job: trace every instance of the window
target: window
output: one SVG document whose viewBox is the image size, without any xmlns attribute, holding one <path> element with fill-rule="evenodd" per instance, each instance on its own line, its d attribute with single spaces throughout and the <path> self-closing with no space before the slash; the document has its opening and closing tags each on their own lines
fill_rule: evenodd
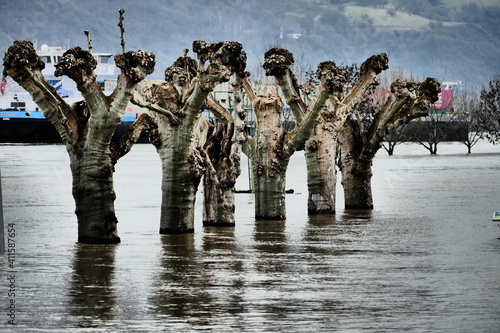
<svg viewBox="0 0 500 333">
<path fill-rule="evenodd" d="M 26 106 L 26 103 L 24 102 L 11 102 L 11 108 L 13 108 L 15 110 L 19 110 L 24 111 Z"/>
<path fill-rule="evenodd" d="M 47 63 L 51 63 L 51 57 L 49 56 L 41 56 L 41 58 L 43 62 L 49 64 Z"/>
<path fill-rule="evenodd" d="M 111 56 L 99 56 L 98 59 L 98 63 L 105 64 L 111 63 L 110 62 L 110 60 Z"/>
</svg>

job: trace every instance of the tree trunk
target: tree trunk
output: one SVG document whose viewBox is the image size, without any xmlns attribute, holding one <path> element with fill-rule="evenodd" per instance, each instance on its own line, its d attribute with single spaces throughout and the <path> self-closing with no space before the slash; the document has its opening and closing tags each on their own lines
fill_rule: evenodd
<svg viewBox="0 0 500 333">
<path fill-rule="evenodd" d="M 235 226 L 235 219 L 234 215 L 235 211 L 235 206 L 234 202 L 235 198 L 235 191 L 234 186 L 228 187 L 223 185 L 216 179 L 217 175 L 208 175 L 208 171 L 203 178 L 204 197 L 203 214 L 203 226 L 226 227 L 231 227 Z"/>
<path fill-rule="evenodd" d="M 192 147 L 196 145 L 195 137 L 192 131 L 184 130 L 180 127 L 170 127 L 167 134 L 163 140 L 161 145 L 157 147 L 162 166 L 162 201 L 161 206 L 160 229 L 160 234 L 181 233 L 189 233 L 194 232 L 194 209 L 197 189 L 201 178 L 201 172 L 196 170 L 196 166 L 200 162 L 199 151 Z"/>
<path fill-rule="evenodd" d="M 288 155 L 283 154 L 283 143 L 286 132 L 280 124 L 280 118 L 283 105 L 280 98 L 276 96 L 269 95 L 264 97 L 258 97 L 254 103 L 254 111 L 257 118 L 258 131 L 253 139 L 253 143 L 244 150 L 251 162 L 253 178 L 253 188 L 255 199 L 255 217 L 261 219 L 285 219 L 286 215 L 285 194 L 285 177 L 289 159 Z"/>
<path fill-rule="evenodd" d="M 342 174 L 342 184 L 344 189 L 345 209 L 373 209 L 373 203 L 371 187 L 371 180 L 372 174 L 371 167 L 372 158 L 367 154 L 360 156 L 365 144 L 357 122 L 353 120 L 349 117 L 345 122 L 343 130 L 339 133 L 340 155 L 339 167 Z"/>
<path fill-rule="evenodd" d="M 325 129 L 323 119 L 316 125 L 314 135 L 305 143 L 305 152 L 307 168 L 308 202 L 307 206 L 309 214 L 331 214 L 335 213 L 336 182 L 337 181 L 335 161 L 336 161 L 336 150 L 337 144 L 336 135 Z"/>
<path fill-rule="evenodd" d="M 207 169 L 204 175 L 203 185 L 204 189 L 203 220 L 203 226 L 209 226 L 226 227 L 235 225 L 235 216 L 234 218 L 235 206 L 234 202 L 235 196 L 235 191 L 234 187 L 236 180 L 240 173 L 240 145 L 233 139 L 235 132 L 235 122 L 225 124 L 219 123 L 217 127 L 210 126 L 209 131 L 204 149 L 207 155 Z"/>
<path fill-rule="evenodd" d="M 254 162 L 252 165 L 254 191 L 255 199 L 255 219 L 274 219 L 278 220 L 287 218 L 286 217 L 285 186 L 286 180 L 285 174 L 287 165 L 284 165 L 282 160 L 283 173 L 277 173 L 264 167 L 267 164 L 260 163 L 254 167 Z"/>
<path fill-rule="evenodd" d="M 351 159 L 349 160 L 343 161 L 342 170 L 342 184 L 344 189 L 345 207 L 347 209 L 373 209 L 373 203 L 371 185 L 371 180 L 372 176 L 371 165 L 368 163 L 358 163 L 362 161 L 356 161 Z"/>
<path fill-rule="evenodd" d="M 73 196 L 75 201 L 78 226 L 78 242 L 89 243 L 116 243 L 120 242 L 117 232 L 117 219 L 115 213 L 114 206 L 115 194 L 113 186 L 113 168 L 109 157 L 102 153 L 98 154 L 93 153 L 86 153 L 79 158 L 71 153 L 71 167 L 73 179 Z"/>
</svg>

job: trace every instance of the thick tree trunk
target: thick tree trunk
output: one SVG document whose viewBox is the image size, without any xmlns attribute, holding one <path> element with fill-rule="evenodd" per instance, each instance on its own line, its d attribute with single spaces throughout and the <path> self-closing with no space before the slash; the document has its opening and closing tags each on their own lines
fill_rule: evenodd
<svg viewBox="0 0 500 333">
<path fill-rule="evenodd" d="M 278 175 L 275 174 L 271 175 L 267 172 L 263 171 L 258 166 L 252 170 L 254 177 L 255 212 L 255 219 L 274 219 L 278 220 L 287 218 L 286 217 L 285 184 L 286 180 L 285 176 L 280 174 Z"/>
<path fill-rule="evenodd" d="M 358 161 L 351 159 L 347 159 L 342 162 L 342 184 L 344 189 L 345 207 L 347 209 L 373 209 L 373 202 L 371 186 L 372 171 L 371 170 L 371 164 L 367 163 L 359 163 L 364 161 Z"/>
<path fill-rule="evenodd" d="M 259 219 L 285 219 L 286 215 L 285 194 L 285 189 L 286 171 L 290 157 L 282 151 L 284 150 L 283 144 L 286 132 L 280 124 L 280 118 L 283 105 L 280 98 L 277 96 L 268 95 L 270 96 L 258 97 L 254 103 L 254 109 L 257 119 L 258 131 L 253 139 L 253 143 L 244 150 L 251 162 L 253 178 L 253 188 L 255 199 L 255 217 Z"/>
<path fill-rule="evenodd" d="M 307 206 L 309 214 L 335 214 L 336 181 L 337 183 L 336 166 L 335 167 L 337 144 L 336 135 L 326 130 L 322 120 L 316 125 L 314 135 L 305 143 L 305 152 L 307 168 L 308 202 Z"/>
<path fill-rule="evenodd" d="M 161 206 L 160 229 L 160 234 L 183 233 L 189 233 L 194 232 L 194 209 L 197 190 L 201 177 L 201 171 L 195 169 L 200 162 L 199 152 L 194 147 L 194 134 L 190 131 L 183 130 L 178 127 L 171 127 L 167 135 L 160 146 L 156 146 L 161 160 L 162 168 L 162 201 Z"/>
<path fill-rule="evenodd" d="M 203 180 L 204 194 L 203 217 L 203 226 L 227 227 L 231 227 L 235 226 L 235 206 L 234 202 L 235 198 L 235 191 L 234 186 L 228 187 L 223 185 L 215 178 L 210 176 L 206 173 Z"/>
<path fill-rule="evenodd" d="M 235 128 L 234 122 L 224 124 L 221 123 L 215 128 L 210 125 L 207 141 L 204 149 L 207 155 L 207 168 L 204 175 L 203 186 L 204 184 L 203 223 L 204 226 L 216 226 L 220 227 L 235 226 L 235 220 L 234 214 L 235 210 L 235 191 L 234 186 L 237 178 L 240 173 L 240 144 L 234 140 Z"/>
<path fill-rule="evenodd" d="M 366 154 L 360 156 L 365 144 L 363 140 L 362 134 L 357 122 L 351 118 L 347 118 L 343 130 L 339 133 L 340 155 L 340 168 L 342 175 L 342 184 L 344 189 L 345 209 L 373 209 L 373 203 L 371 187 L 371 181 L 372 173 L 371 168 L 373 156 Z"/>
<path fill-rule="evenodd" d="M 73 196 L 75 201 L 78 226 L 78 242 L 89 243 L 116 243 L 120 242 L 117 232 L 117 220 L 114 209 L 115 194 L 113 184 L 113 168 L 109 157 L 102 153 L 97 154 L 88 152 L 79 158 L 71 154 L 71 167 L 73 179 Z"/>
</svg>

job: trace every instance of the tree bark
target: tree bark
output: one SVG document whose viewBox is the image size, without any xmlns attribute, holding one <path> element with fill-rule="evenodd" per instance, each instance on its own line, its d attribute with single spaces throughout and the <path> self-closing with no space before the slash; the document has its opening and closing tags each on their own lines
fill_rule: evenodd
<svg viewBox="0 0 500 333">
<path fill-rule="evenodd" d="M 286 215 L 285 193 L 286 171 L 289 160 L 289 156 L 283 152 L 283 143 L 286 132 L 283 127 L 279 126 L 283 105 L 279 96 L 270 96 L 258 97 L 254 104 L 254 112 L 257 118 L 257 124 L 258 130 L 252 151 L 248 156 L 251 161 L 251 167 L 253 175 L 253 188 L 255 199 L 255 217 L 259 219 L 285 219 Z"/>
<path fill-rule="evenodd" d="M 336 134 L 331 132 L 331 125 L 328 121 L 321 117 L 310 139 L 306 142 L 305 151 L 307 170 L 308 199 L 307 206 L 309 214 L 331 214 L 335 213 L 336 207 L 336 161 L 337 139 Z"/>
<path fill-rule="evenodd" d="M 364 139 L 362 135 L 362 130 L 359 126 L 359 123 L 351 118 L 347 118 L 344 124 L 344 129 L 339 133 L 340 155 L 340 168 L 342 175 L 342 184 L 344 191 L 345 209 L 373 209 L 373 203 L 371 187 L 371 176 L 372 178 L 371 165 L 373 154 L 362 155 L 361 151 L 365 146 Z"/>
<path fill-rule="evenodd" d="M 72 175 L 73 179 L 73 195 L 76 206 L 75 212 L 78 220 L 78 242 L 87 243 L 115 243 L 120 241 L 117 231 L 117 220 L 114 208 L 114 202 L 116 197 L 113 186 L 112 167 L 109 155 L 103 153 L 96 149 L 87 152 L 80 156 L 70 154 Z"/>
<path fill-rule="evenodd" d="M 235 187 L 236 179 L 240 173 L 240 152 L 239 143 L 234 139 L 235 127 L 234 121 L 226 124 L 219 123 L 215 129 L 212 125 L 208 141 L 204 149 L 208 157 L 207 168 L 204 177 L 204 199 L 203 222 L 203 226 L 211 226 L 226 227 L 235 225 L 235 205 L 234 201 L 235 197 Z"/>
<path fill-rule="evenodd" d="M 192 166 L 200 165 L 203 159 L 197 155 L 198 151 L 190 147 L 194 141 L 192 137 L 182 134 L 191 134 L 185 131 L 171 129 L 169 139 L 165 140 L 161 146 L 157 148 L 161 161 L 162 167 L 162 201 L 161 206 L 160 229 L 160 234 L 185 233 L 190 233 L 194 232 L 194 208 L 197 190 L 202 173 L 191 170 Z"/>
</svg>

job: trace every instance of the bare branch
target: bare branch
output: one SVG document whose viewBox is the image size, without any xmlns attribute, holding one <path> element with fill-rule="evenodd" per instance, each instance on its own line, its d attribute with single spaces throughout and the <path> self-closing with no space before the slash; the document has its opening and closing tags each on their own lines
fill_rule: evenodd
<svg viewBox="0 0 500 333">
<path fill-rule="evenodd" d="M 119 14 L 120 14 L 118 26 L 120 27 L 120 34 L 121 38 L 122 54 L 126 53 L 125 52 L 125 43 L 124 34 L 125 30 L 123 22 L 124 20 L 123 15 L 125 11 L 123 10 L 125 9 L 119 9 Z"/>
<path fill-rule="evenodd" d="M 299 124 L 302 120 L 304 115 L 307 111 L 307 107 L 300 96 L 300 89 L 295 76 L 291 71 L 290 67 L 294 62 L 294 58 L 292 53 L 285 49 L 279 48 L 272 48 L 265 53 L 265 61 L 263 66 L 268 76 L 274 76 L 281 89 L 286 102 L 291 108 L 295 118 Z"/>
<path fill-rule="evenodd" d="M 112 165 L 115 165 L 118 160 L 129 152 L 134 144 L 140 139 L 140 137 L 146 134 L 150 134 L 157 129 L 156 122 L 152 119 L 150 115 L 146 113 L 142 113 L 136 121 L 131 125 L 127 131 L 122 137 L 120 141 L 111 143 L 110 148 L 111 153 Z"/>
<path fill-rule="evenodd" d="M 224 123 L 233 122 L 234 120 L 233 116 L 214 98 L 212 94 L 207 95 L 206 104 L 207 109 L 213 113 L 218 119 Z"/>
<path fill-rule="evenodd" d="M 84 32 L 87 38 L 88 48 L 88 50 L 91 54 L 92 52 L 92 39 L 90 37 L 90 32 L 88 30 L 84 30 Z"/>
</svg>

